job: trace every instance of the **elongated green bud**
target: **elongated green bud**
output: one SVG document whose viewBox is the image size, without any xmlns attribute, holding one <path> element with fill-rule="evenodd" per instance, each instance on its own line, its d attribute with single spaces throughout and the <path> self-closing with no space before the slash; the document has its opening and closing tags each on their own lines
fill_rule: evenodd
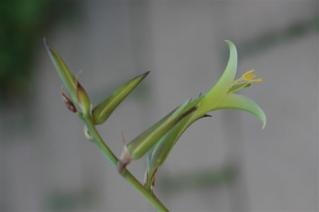
<svg viewBox="0 0 319 212">
<path fill-rule="evenodd" d="M 148 152 L 147 159 L 147 169 L 145 175 L 145 186 L 151 189 L 155 182 L 155 175 L 158 169 L 163 163 L 166 159 L 169 153 L 172 149 L 176 143 L 178 139 L 188 127 L 198 119 L 206 117 L 211 117 L 206 114 L 199 118 L 196 118 L 197 114 L 192 115 L 194 116 L 189 116 L 178 123 L 170 130 L 163 136 L 160 139 L 154 146 L 152 150 Z M 201 99 L 201 95 L 200 97 L 189 102 L 185 108 L 193 107 L 199 103 Z"/>
<path fill-rule="evenodd" d="M 179 122 L 192 115 L 192 114 L 196 109 L 196 107 L 189 108 L 186 112 L 180 113 L 185 107 L 180 107 L 170 115 L 168 117 L 161 120 L 153 125 L 152 127 L 145 131 L 125 146 L 123 150 L 120 158 L 120 162 L 118 167 L 120 172 L 131 160 L 136 160 L 142 157 L 146 152 L 150 150 L 155 143 L 173 127 Z"/>
<path fill-rule="evenodd" d="M 139 136 L 130 143 L 127 146 L 128 150 L 130 153 L 133 159 L 138 159 L 142 157 L 158 140 L 161 136 L 162 136 L 175 125 L 180 121 L 191 114 L 196 108 L 194 107 L 187 111 L 183 114 L 179 116 L 175 116 L 174 114 L 170 117 L 168 118 L 161 124 L 152 131 L 150 133 L 148 130 L 147 134 L 144 134 L 144 133 L 140 136 Z"/>
<path fill-rule="evenodd" d="M 189 119 L 184 119 L 184 120 L 180 122 L 175 126 L 160 139 L 157 144 L 155 144 L 152 150 L 148 153 L 147 168 L 145 176 L 145 186 L 152 189 L 155 183 L 155 176 L 158 169 L 163 163 L 166 160 L 167 156 L 180 136 L 182 135 L 183 131 L 187 128 L 186 125 L 188 123 Z"/>
<path fill-rule="evenodd" d="M 181 136 L 188 128 L 191 124 L 198 120 L 198 119 L 194 121 L 189 120 L 193 117 L 188 117 L 190 118 L 185 119 L 180 122 L 175 126 L 160 139 L 160 140 L 147 155 L 147 168 L 145 174 L 144 183 L 145 187 L 150 188 L 148 189 L 153 189 L 153 188 L 155 184 L 156 174 L 160 166 L 164 163 L 173 147 Z M 211 116 L 206 114 L 199 118 L 199 119 L 208 117 L 212 117 Z"/>
<path fill-rule="evenodd" d="M 118 167 L 119 172 L 121 172 L 127 164 L 131 162 L 132 158 L 128 150 L 126 145 L 125 145 L 122 151 L 120 158 L 121 162 L 119 162 Z M 145 135 L 153 131 L 158 127 L 173 114 L 176 110 L 176 107 L 175 109 L 170 112 L 170 113 L 165 116 L 160 120 L 154 124 L 154 125 L 144 132 Z"/>
<path fill-rule="evenodd" d="M 120 103 L 134 90 L 149 73 L 149 71 L 145 73 L 137 76 L 122 85 L 114 91 L 112 95 L 108 97 L 94 108 L 93 111 L 93 118 L 94 124 L 101 124 L 105 122 Z"/>
<path fill-rule="evenodd" d="M 48 45 L 45 39 L 43 41 L 46 49 L 52 62 L 53 63 L 58 74 L 64 85 L 68 94 L 70 95 L 73 102 L 74 103 L 76 103 L 77 98 L 76 97 L 76 92 L 77 82 L 73 74 L 65 63 L 62 58 L 57 52 L 56 50 L 48 46 Z"/>
</svg>

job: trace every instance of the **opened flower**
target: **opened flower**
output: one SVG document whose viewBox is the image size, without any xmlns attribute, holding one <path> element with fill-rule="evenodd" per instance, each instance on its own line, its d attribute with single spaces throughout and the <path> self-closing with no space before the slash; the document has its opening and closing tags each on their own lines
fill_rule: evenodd
<svg viewBox="0 0 319 212">
<path fill-rule="evenodd" d="M 252 100 L 244 96 L 235 93 L 254 84 L 262 81 L 262 79 L 257 77 L 254 70 L 249 70 L 236 80 L 235 78 L 237 67 L 237 51 L 235 45 L 230 41 L 226 41 L 229 47 L 229 59 L 226 68 L 224 72 L 216 84 L 203 95 L 199 95 L 197 98 L 188 100 L 184 103 L 177 107 L 130 142 L 125 145 L 119 159 L 117 157 L 103 139 L 96 128 L 96 125 L 103 124 L 118 106 L 143 80 L 147 76 L 149 72 L 142 74 L 131 79 L 115 89 L 113 93 L 98 104 L 93 106 L 86 91 L 70 70 L 56 50 L 49 47 L 44 40 L 44 44 L 53 63 L 64 85 L 66 92 L 62 92 L 65 104 L 69 110 L 77 114 L 81 118 L 85 125 L 84 132 L 87 138 L 96 144 L 101 151 L 113 164 L 117 166 L 119 173 L 147 199 L 159 211 L 169 211 L 152 191 L 155 181 L 156 174 L 158 169 L 166 159 L 169 153 L 177 141 L 186 129 L 197 120 L 206 117 L 211 117 L 207 113 L 222 109 L 237 109 L 249 112 L 262 122 L 264 128 L 266 124 L 266 117 L 262 109 Z M 126 167 L 131 161 L 139 159 L 146 155 L 147 157 L 147 169 L 145 173 L 145 181 L 143 186 Z"/>
<path fill-rule="evenodd" d="M 145 182 L 146 186 L 151 187 L 154 183 L 155 175 L 157 170 L 163 163 L 166 159 L 170 151 L 180 137 L 190 125 L 210 112 L 222 109 L 239 109 L 251 113 L 262 122 L 262 127 L 264 128 L 266 124 L 266 116 L 262 109 L 252 100 L 244 96 L 235 93 L 256 83 L 262 82 L 262 79 L 257 77 L 254 70 L 250 70 L 244 73 L 240 78 L 236 79 L 235 78 L 237 70 L 237 50 L 235 45 L 230 41 L 226 41 L 229 48 L 229 59 L 226 68 L 224 72 L 216 84 L 204 95 L 200 96 L 189 103 L 189 107 L 185 107 L 186 110 L 196 104 L 197 110 L 187 119 L 182 121 L 176 125 L 160 139 L 160 141 L 156 143 L 155 147 L 148 153 L 147 160 L 148 168 L 145 175 L 146 177 Z"/>
</svg>

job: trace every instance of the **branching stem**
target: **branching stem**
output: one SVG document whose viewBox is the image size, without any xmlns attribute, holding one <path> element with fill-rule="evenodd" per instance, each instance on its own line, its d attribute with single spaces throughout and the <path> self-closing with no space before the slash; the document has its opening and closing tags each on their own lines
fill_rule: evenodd
<svg viewBox="0 0 319 212">
<path fill-rule="evenodd" d="M 125 168 L 120 174 L 123 178 L 127 181 L 137 190 L 156 208 L 158 212 L 167 212 L 169 211 L 164 205 L 155 195 L 152 191 L 144 187 L 129 170 Z M 114 166 L 117 166 L 119 160 L 116 156 L 104 141 L 103 139 L 97 130 L 91 119 L 88 117 L 82 117 L 82 119 L 87 127 L 88 131 L 88 132 L 93 139 L 99 149 L 106 158 L 110 161 L 111 161 Z"/>
</svg>

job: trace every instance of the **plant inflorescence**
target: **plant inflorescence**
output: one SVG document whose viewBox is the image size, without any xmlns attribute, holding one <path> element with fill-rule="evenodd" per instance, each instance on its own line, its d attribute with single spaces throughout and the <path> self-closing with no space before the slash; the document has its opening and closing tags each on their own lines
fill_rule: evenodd
<svg viewBox="0 0 319 212">
<path fill-rule="evenodd" d="M 103 101 L 98 104 L 93 106 L 88 95 L 86 90 L 79 81 L 72 73 L 56 50 L 50 47 L 44 42 L 45 46 L 63 84 L 66 91 L 61 93 L 67 108 L 78 116 L 84 123 L 86 137 L 94 142 L 103 154 L 117 169 L 119 174 L 133 186 L 159 211 L 169 211 L 153 192 L 153 188 L 155 185 L 156 174 L 163 163 L 166 161 L 167 157 L 181 135 L 195 122 L 210 115 L 207 113 L 222 109 L 239 109 L 251 113 L 262 122 L 263 129 L 266 124 L 266 116 L 262 109 L 252 100 L 236 93 L 241 90 L 251 86 L 252 84 L 261 82 L 263 80 L 257 77 L 254 70 L 250 70 L 246 72 L 239 78 L 235 79 L 237 68 L 237 53 L 236 46 L 230 41 L 226 41 L 229 48 L 229 59 L 224 72 L 216 84 L 209 89 L 206 93 L 200 95 L 194 99 L 190 99 L 175 108 L 165 116 L 147 129 L 130 142 L 124 145 L 123 149 L 119 157 L 116 156 L 96 129 L 96 126 L 104 123 L 118 106 L 141 82 L 150 72 L 147 72 L 131 79 L 119 87 L 109 96 Z M 147 164 L 144 182 L 140 182 L 127 168 L 130 163 L 145 157 Z"/>
</svg>

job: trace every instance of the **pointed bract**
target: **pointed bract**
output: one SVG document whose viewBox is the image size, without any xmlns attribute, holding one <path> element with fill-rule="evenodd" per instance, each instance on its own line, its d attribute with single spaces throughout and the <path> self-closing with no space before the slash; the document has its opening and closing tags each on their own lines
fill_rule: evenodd
<svg viewBox="0 0 319 212">
<path fill-rule="evenodd" d="M 209 115 L 204 115 L 198 118 L 195 118 L 196 113 L 192 116 L 184 119 L 177 124 L 163 136 L 161 138 L 158 142 L 148 154 L 147 157 L 147 172 L 145 181 L 145 185 L 149 186 L 153 185 L 154 179 L 149 179 L 151 178 L 155 178 L 156 176 L 155 175 L 159 167 L 164 163 L 168 156 L 171 151 L 175 145 L 177 141 L 188 128 L 194 123 L 198 120 L 207 117 L 212 117 Z"/>
<path fill-rule="evenodd" d="M 57 72 L 65 87 L 67 92 L 71 97 L 71 98 L 75 104 L 76 102 L 76 88 L 77 82 L 73 74 L 65 63 L 62 58 L 54 48 L 49 47 L 45 39 L 43 41 L 46 49 L 52 62 L 54 65 Z"/>
<path fill-rule="evenodd" d="M 111 96 L 108 97 L 94 108 L 93 111 L 93 120 L 96 125 L 104 123 L 121 102 L 134 90 L 149 73 L 149 71 L 145 73 L 133 78 L 122 85 L 113 92 Z"/>
<path fill-rule="evenodd" d="M 159 124 L 157 123 L 134 139 L 128 144 L 127 143 L 127 148 L 132 158 L 136 160 L 140 158 L 153 147 L 154 144 L 173 127 L 178 123 L 183 120 L 192 115 L 196 109 L 196 107 L 189 108 L 188 110 L 182 113 L 179 112 L 184 111 L 184 107 L 180 107 L 170 115 L 166 118 Z"/>
</svg>

